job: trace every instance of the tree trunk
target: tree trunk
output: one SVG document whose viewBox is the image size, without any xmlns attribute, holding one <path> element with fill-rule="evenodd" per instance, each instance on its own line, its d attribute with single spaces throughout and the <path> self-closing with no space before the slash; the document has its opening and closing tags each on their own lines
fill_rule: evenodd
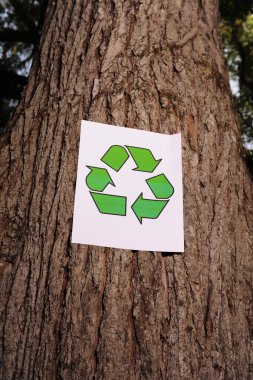
<svg viewBox="0 0 253 380">
<path fill-rule="evenodd" d="M 218 30 L 219 21 L 217 0 L 146 0 L 141 2 L 126 0 L 53 0 L 49 3 L 40 45 L 20 104 L 1 141 L 1 286 L 1 312 L 0 379 L 253 379 L 253 324 L 252 291 L 253 199 L 252 182 L 243 159 L 238 121 L 234 111 Z M 82 119 L 171 134 L 181 131 L 183 142 L 185 236 L 185 254 L 151 252 L 137 252 L 70 244 L 80 127 Z"/>
</svg>

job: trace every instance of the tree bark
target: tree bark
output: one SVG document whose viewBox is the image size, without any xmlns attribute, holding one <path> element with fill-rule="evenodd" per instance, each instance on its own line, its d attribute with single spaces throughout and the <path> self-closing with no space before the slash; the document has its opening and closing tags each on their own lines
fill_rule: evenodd
<svg viewBox="0 0 253 380">
<path fill-rule="evenodd" d="M 243 158 L 238 120 L 234 109 L 218 31 L 219 21 L 217 1 L 146 0 L 142 2 L 126 0 L 57 0 L 49 2 L 39 49 L 20 103 L 1 141 L 1 273 L 0 308 L 1 314 L 0 379 L 251 379 L 253 375 L 253 324 L 252 291 L 253 199 L 252 182 Z M 80 126 L 82 119 L 171 134 L 181 132 L 183 141 L 185 236 L 185 254 L 141 252 L 76 245 L 70 242 Z"/>
</svg>

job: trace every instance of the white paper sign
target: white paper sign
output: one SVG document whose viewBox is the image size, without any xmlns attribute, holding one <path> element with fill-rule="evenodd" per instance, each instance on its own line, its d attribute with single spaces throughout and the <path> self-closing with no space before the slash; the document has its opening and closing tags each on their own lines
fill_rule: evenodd
<svg viewBox="0 0 253 380">
<path fill-rule="evenodd" d="M 181 142 L 181 134 L 168 135 L 86 121 L 82 120 L 77 177 L 72 237 L 72 243 L 77 243 L 135 250 L 175 252 L 184 252 L 182 175 Z"/>
</svg>

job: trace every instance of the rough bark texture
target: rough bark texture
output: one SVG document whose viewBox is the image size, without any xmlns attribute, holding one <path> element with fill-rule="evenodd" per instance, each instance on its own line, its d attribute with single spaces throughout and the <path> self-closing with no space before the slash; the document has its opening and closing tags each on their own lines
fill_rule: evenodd
<svg viewBox="0 0 253 380">
<path fill-rule="evenodd" d="M 56 0 L 49 3 L 39 51 L 35 59 L 22 100 L 1 142 L 1 282 L 1 312 L 0 379 L 251 379 L 253 375 L 253 325 L 252 290 L 253 200 L 252 183 L 241 155 L 239 126 L 234 111 L 218 31 L 218 5 L 216 0 L 146 0 L 142 1 L 122 0 Z M 181 255 L 127 251 L 70 244 L 80 125 L 80 119 L 86 119 L 165 133 L 182 132 L 183 144 L 185 233 L 185 253 Z"/>
</svg>

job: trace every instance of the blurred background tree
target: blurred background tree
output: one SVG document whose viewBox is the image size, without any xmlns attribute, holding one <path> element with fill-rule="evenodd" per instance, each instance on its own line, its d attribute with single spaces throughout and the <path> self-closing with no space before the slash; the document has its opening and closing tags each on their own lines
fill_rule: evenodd
<svg viewBox="0 0 253 380">
<path fill-rule="evenodd" d="M 47 0 L 0 0 L 0 113 L 0 130 L 3 130 L 12 112 L 15 108 L 19 100 L 23 87 L 26 83 L 36 45 L 39 39 Z M 231 83 L 236 105 L 238 109 L 241 124 L 243 141 L 248 149 L 253 150 L 253 4 L 252 0 L 220 0 L 221 22 L 221 29 L 224 46 L 224 50 L 231 78 Z"/>
<path fill-rule="evenodd" d="M 39 39 L 44 13 L 46 6 L 46 0 L 0 0 L 0 132 L 3 130 L 12 112 L 18 103 L 23 88 L 26 83 L 36 45 Z"/>
<path fill-rule="evenodd" d="M 242 135 L 244 142 L 249 149 L 253 149 L 253 4 L 252 0 L 220 0 L 220 9 L 222 18 L 221 25 L 221 30 L 226 60 L 228 65 L 231 79 L 231 83 L 236 105 L 239 113 L 242 131 Z"/>
</svg>

